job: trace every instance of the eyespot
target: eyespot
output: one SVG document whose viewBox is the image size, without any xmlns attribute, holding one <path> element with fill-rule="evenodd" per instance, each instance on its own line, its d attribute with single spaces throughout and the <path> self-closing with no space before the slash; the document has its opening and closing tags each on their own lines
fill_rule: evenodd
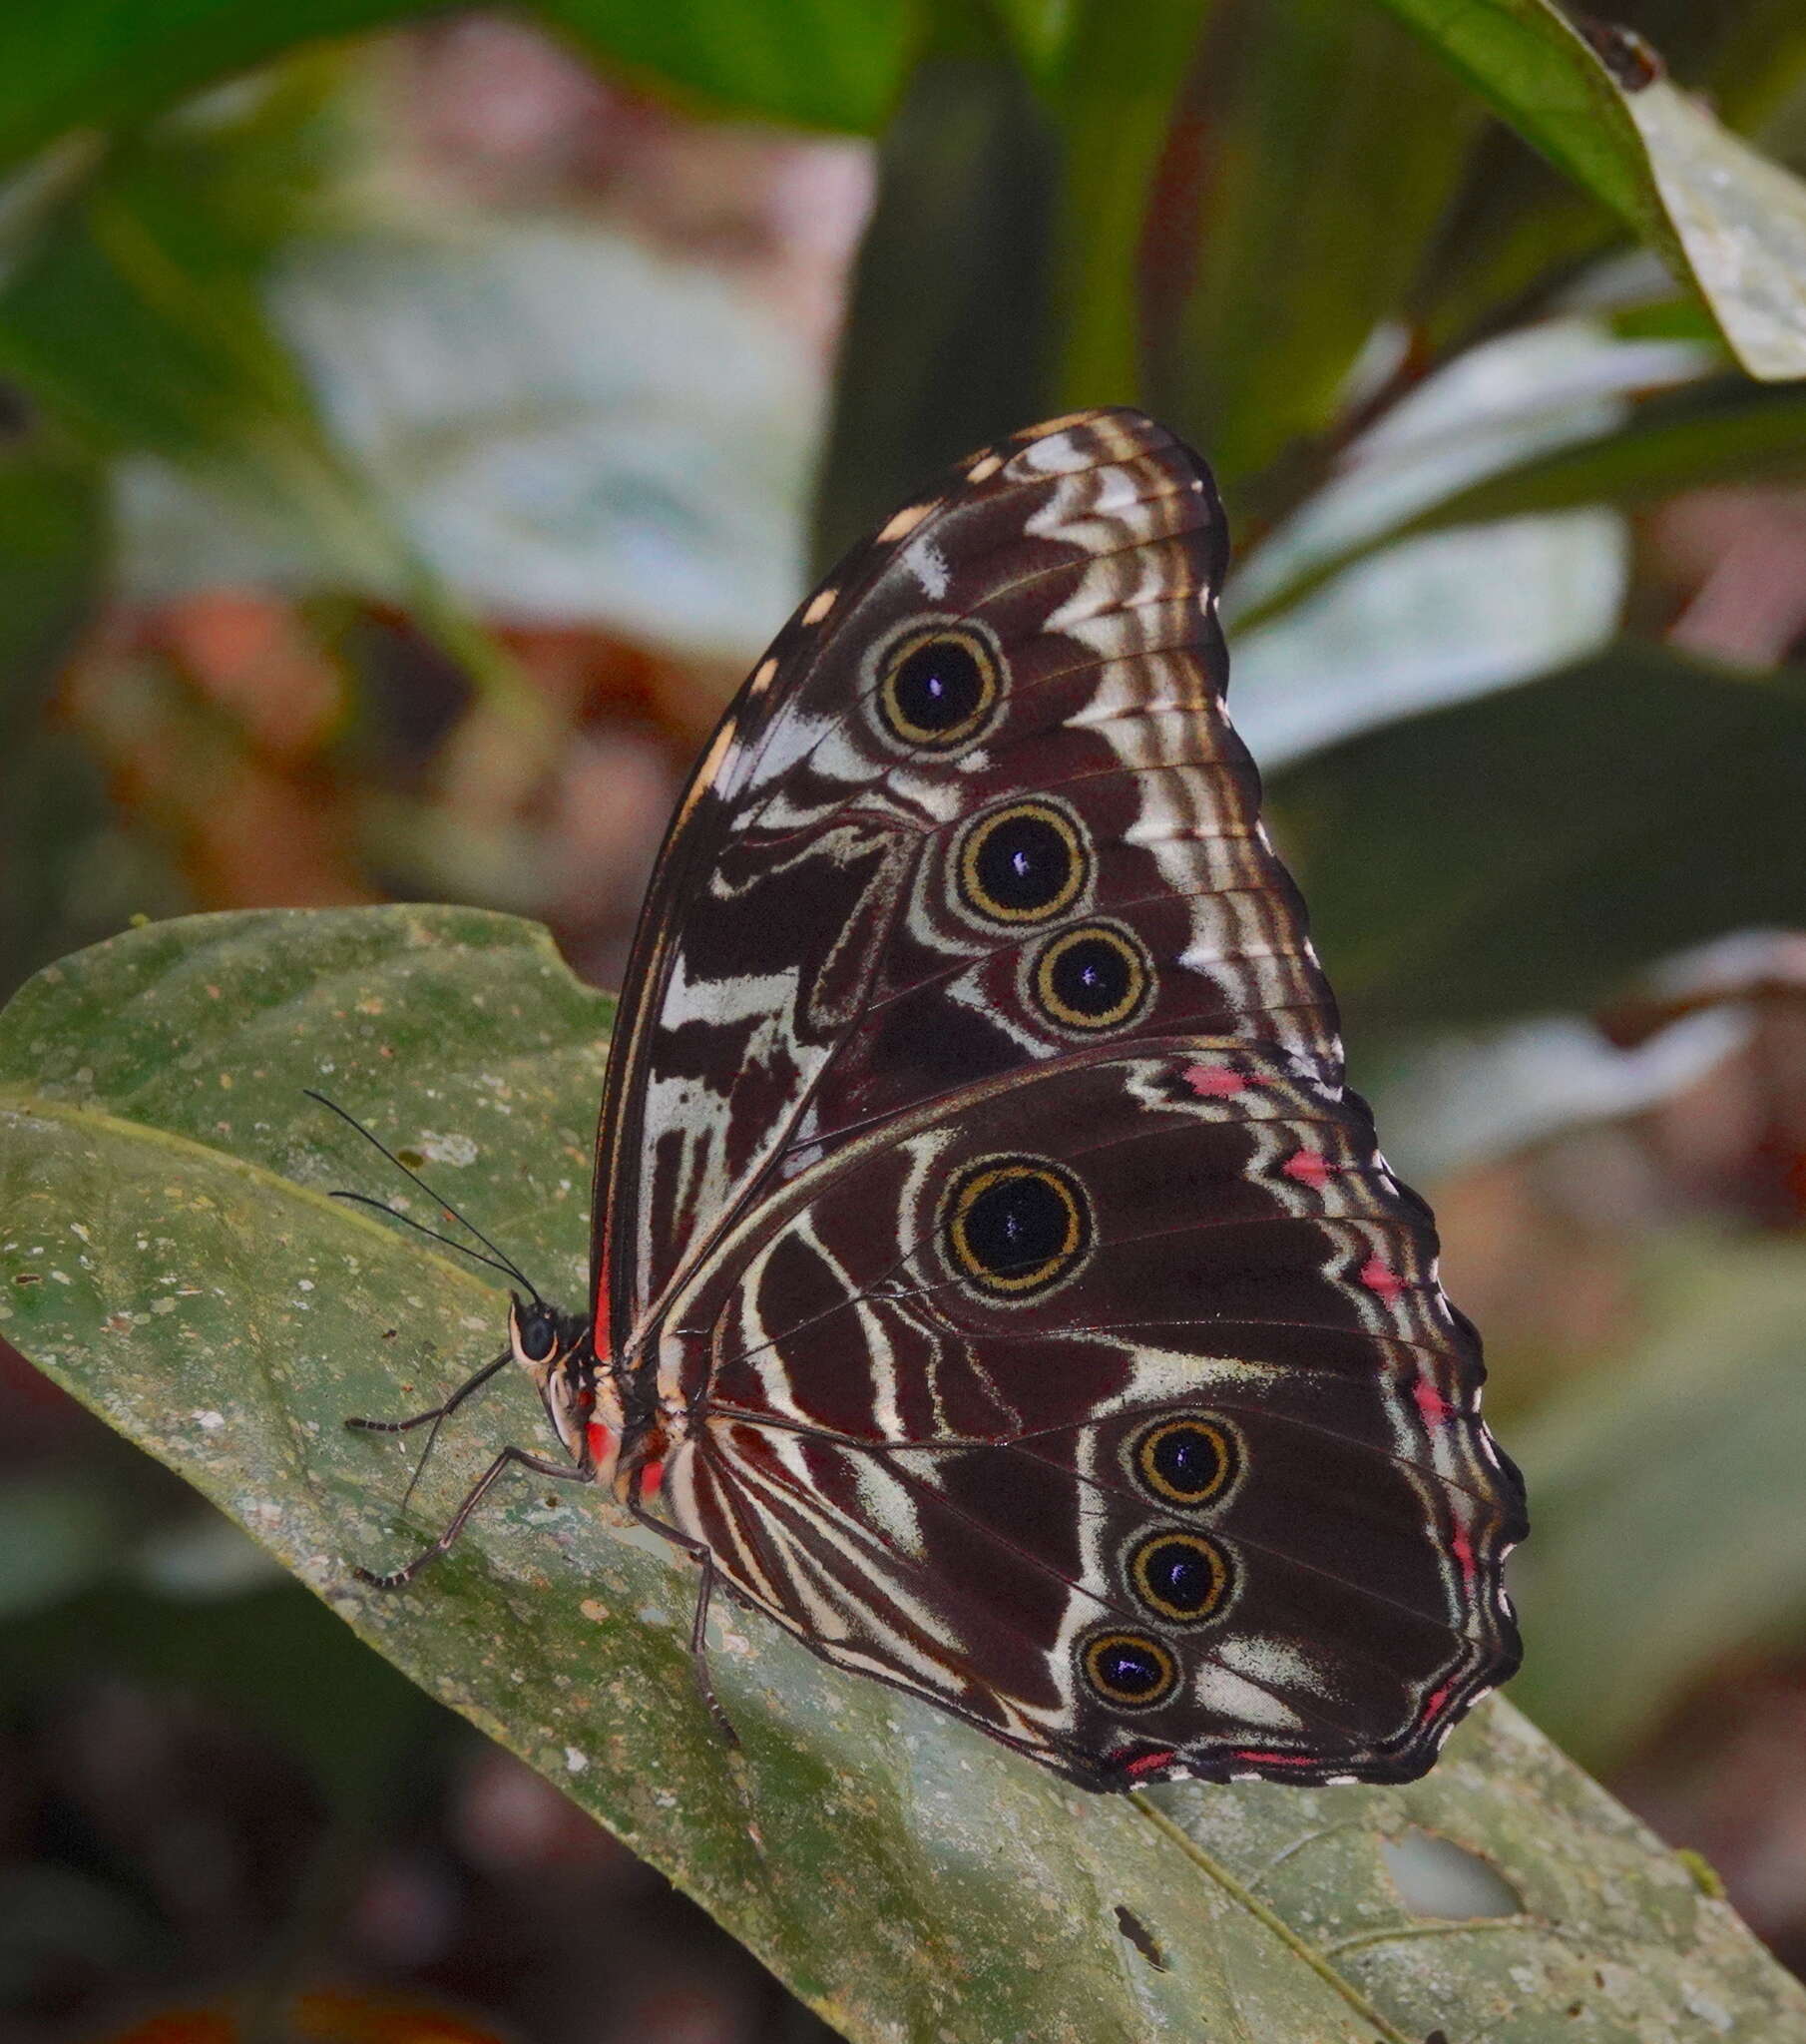
<svg viewBox="0 0 1806 2044">
<path fill-rule="evenodd" d="M 1183 1414 L 1155 1422 L 1135 1437 L 1128 1456 L 1129 1470 L 1141 1487 L 1157 1499 L 1194 1510 L 1215 1500 L 1230 1486 L 1242 1464 L 1239 1436 L 1224 1422 L 1204 1415 Z"/>
<path fill-rule="evenodd" d="M 905 633 L 881 653 L 874 701 L 880 722 L 890 738 L 911 749 L 945 754 L 967 745 L 988 727 L 1002 696 L 999 655 L 987 636 L 972 627 L 947 624 Z"/>
<path fill-rule="evenodd" d="M 1225 1552 L 1213 1541 L 1185 1529 L 1163 1528 L 1139 1541 L 1129 1554 L 1127 1572 L 1131 1590 L 1142 1606 L 1157 1616 L 1178 1624 L 1196 1624 L 1216 1613 L 1227 1599 L 1233 1578 Z"/>
<path fill-rule="evenodd" d="M 1080 897 L 1091 879 L 1093 859 L 1084 828 L 1064 806 L 1046 798 L 1019 801 L 979 817 L 960 838 L 955 866 L 959 899 L 966 910 L 995 923 L 1016 925 L 1041 923 L 1067 912 Z"/>
<path fill-rule="evenodd" d="M 1161 1642 L 1144 1634 L 1114 1630 L 1093 1636 L 1081 1650 L 1080 1662 L 1088 1686 L 1103 1700 L 1121 1709 L 1150 1709 L 1166 1700 L 1176 1686 L 1179 1674 L 1174 1656 Z"/>
<path fill-rule="evenodd" d="M 1072 1174 L 1048 1160 L 1023 1157 L 984 1160 L 967 1168 L 954 1183 L 943 1205 L 942 1231 L 954 1272 L 996 1297 L 1019 1298 L 1044 1292 L 1074 1272 L 1090 1248 L 1093 1232 L 1089 1207 L 1082 1186 Z"/>
<path fill-rule="evenodd" d="M 1153 966 L 1138 938 L 1116 924 L 1085 923 L 1052 936 L 1033 957 L 1027 974 L 1031 1002 L 1047 1018 L 1064 1027 L 1093 1033 L 1122 1027 L 1143 1013 L 1153 988 Z"/>
</svg>

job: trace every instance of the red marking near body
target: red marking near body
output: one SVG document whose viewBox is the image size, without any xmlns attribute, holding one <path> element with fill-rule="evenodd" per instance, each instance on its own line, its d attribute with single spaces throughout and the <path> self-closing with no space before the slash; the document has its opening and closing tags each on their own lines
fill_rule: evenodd
<svg viewBox="0 0 1806 2044">
<path fill-rule="evenodd" d="M 1177 1758 L 1176 1750 L 1164 1750 L 1142 1755 L 1125 1765 L 1123 1772 L 1129 1777 L 1137 1777 L 1166 1766 Z"/>
<path fill-rule="evenodd" d="M 1282 1166 L 1282 1174 L 1320 1191 L 1334 1168 L 1322 1154 L 1306 1149 L 1298 1152 Z"/>
<path fill-rule="evenodd" d="M 645 1464 L 641 1472 L 640 1479 L 643 1498 L 652 1498 L 662 1486 L 666 1461 L 661 1457 Z"/>
<path fill-rule="evenodd" d="M 593 1465 L 602 1466 L 608 1459 L 614 1439 L 613 1430 L 600 1422 L 592 1421 L 585 1428 L 588 1451 Z"/>
<path fill-rule="evenodd" d="M 1458 1523 L 1455 1528 L 1451 1542 L 1451 1549 L 1464 1578 L 1464 1584 L 1471 1586 L 1476 1572 L 1476 1556 L 1466 1528 Z"/>
<path fill-rule="evenodd" d="M 1376 1256 L 1370 1257 L 1359 1273 L 1359 1282 L 1389 1303 L 1394 1303 L 1406 1287 L 1400 1278 Z"/>
<path fill-rule="evenodd" d="M 1255 1082 L 1226 1066 L 1197 1063 L 1187 1067 L 1182 1074 L 1184 1081 L 1199 1098 L 1226 1098 L 1234 1096 Z"/>
<path fill-rule="evenodd" d="M 1433 1425 L 1443 1423 L 1455 1414 L 1458 1409 L 1424 1376 L 1419 1376 L 1414 1385 L 1412 1394 L 1422 1417 L 1426 1423 Z"/>
</svg>

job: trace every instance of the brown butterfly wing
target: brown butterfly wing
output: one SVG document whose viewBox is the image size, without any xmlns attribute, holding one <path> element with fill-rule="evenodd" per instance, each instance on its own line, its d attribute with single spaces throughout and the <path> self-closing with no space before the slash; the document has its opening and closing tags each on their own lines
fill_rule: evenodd
<svg viewBox="0 0 1806 2044">
<path fill-rule="evenodd" d="M 648 897 L 618 1024 L 599 1149 L 598 1213 L 606 1212 L 607 1280 L 598 1271 L 597 1319 L 620 1339 L 643 1320 L 677 1272 L 775 1169 L 781 1175 L 847 1129 L 960 1084 L 1063 1052 L 1101 1033 L 1058 990 L 1083 979 L 1089 927 L 1093 962 L 1149 981 L 1145 996 L 1109 1034 L 1181 1026 L 1279 1044 L 1324 1072 L 1340 1070 L 1332 1000 L 1301 932 L 1294 890 L 1259 828 L 1259 779 L 1221 710 L 1225 661 L 1213 606 L 1227 548 L 1220 510 L 1202 463 L 1138 413 L 1102 412 L 1044 427 L 970 460 L 853 553 L 796 614 L 729 709 L 680 806 Z M 988 915 L 944 884 L 950 846 L 971 851 L 974 826 L 1032 789 L 1056 832 L 1077 816 L 1088 867 L 1073 901 L 1016 918 Z M 966 646 L 985 667 L 985 703 L 968 731 L 912 744 L 895 674 L 935 640 Z M 1009 854 L 1008 819 L 987 829 L 971 865 Z"/>
<path fill-rule="evenodd" d="M 1228 724 L 1215 598 L 1226 542 L 1203 464 L 1138 414 L 1098 412 L 1037 429 L 971 460 L 852 555 L 800 610 L 732 706 L 677 815 L 644 917 L 611 1065 L 599 1162 L 598 1325 L 631 1369 L 653 1371 L 672 1439 L 659 1508 L 712 1551 L 728 1580 L 828 1658 L 926 1696 L 1094 1787 L 1173 1773 L 1402 1779 L 1421 1772 L 1462 1710 L 1517 1665 L 1501 1564 L 1523 1527 L 1521 1487 L 1479 1420 L 1480 1347 L 1437 1283 L 1431 1218 L 1383 1165 L 1362 1103 L 1344 1093 L 1334 1011 L 1292 887 L 1259 826 L 1259 779 Z"/>
</svg>

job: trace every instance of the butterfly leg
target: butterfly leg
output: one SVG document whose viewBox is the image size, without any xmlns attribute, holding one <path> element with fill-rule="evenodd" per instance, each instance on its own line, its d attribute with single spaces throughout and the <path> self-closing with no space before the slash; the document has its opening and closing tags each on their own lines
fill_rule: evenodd
<svg viewBox="0 0 1806 2044">
<path fill-rule="evenodd" d="M 465 1400 L 484 1385 L 511 1360 L 511 1348 L 484 1366 L 439 1405 L 401 1420 L 381 1420 L 364 1417 L 347 1417 L 344 1422 L 347 1429 L 392 1434 L 403 1433 L 430 1422 L 432 1428 L 402 1498 L 401 1506 L 405 1510 L 423 1474 L 438 1437 L 441 1425 Z"/>
<path fill-rule="evenodd" d="M 430 1422 L 441 1421 L 452 1414 L 465 1400 L 486 1383 L 511 1360 L 511 1350 L 506 1351 L 479 1370 L 439 1405 L 403 1419 L 385 1420 L 366 1417 L 347 1417 L 343 1423 L 349 1429 L 393 1434 L 405 1432 Z"/>
<path fill-rule="evenodd" d="M 739 1747 L 739 1737 L 713 1689 L 707 1658 L 706 1623 L 715 1584 L 716 1564 L 712 1551 L 703 1543 L 651 1514 L 636 1500 L 629 1507 L 635 1520 L 692 1557 L 698 1564 L 700 1573 L 690 1635 L 692 1667 L 700 1696 L 720 1734 L 730 1746 Z"/>
<path fill-rule="evenodd" d="M 379 1574 L 354 1565 L 352 1572 L 356 1579 L 373 1588 L 392 1589 L 407 1585 L 420 1570 L 451 1547 L 490 1488 L 504 1472 L 515 1465 L 558 1480 L 588 1483 L 594 1481 L 594 1470 L 567 1462 L 556 1462 L 511 1445 L 500 1452 L 466 1495 L 441 1535 L 411 1561 L 394 1570 Z"/>
</svg>

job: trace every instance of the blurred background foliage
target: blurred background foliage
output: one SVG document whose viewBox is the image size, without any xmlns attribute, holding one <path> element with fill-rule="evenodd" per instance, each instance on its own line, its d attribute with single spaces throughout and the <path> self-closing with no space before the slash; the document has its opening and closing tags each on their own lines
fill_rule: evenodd
<svg viewBox="0 0 1806 2044">
<path fill-rule="evenodd" d="M 0 990 L 138 914 L 411 898 L 472 900 L 545 919 L 580 972 L 613 982 L 667 809 L 709 723 L 817 565 L 947 460 L 1043 413 L 1090 401 L 1146 404 L 1216 463 L 1235 522 L 1233 706 L 1259 760 L 1394 1160 L 1436 1200 L 1452 1290 L 1488 1332 L 1494 1412 L 1531 1476 L 1538 1526 L 1517 1581 L 1532 1650 L 1516 1699 L 1672 1840 L 1701 1850 L 1781 1957 L 1806 1968 L 1806 21 L 1795 0 L 1621 0 L 1621 28 L 1530 0 L 540 0 L 525 17 L 432 13 L 395 0 L 68 0 L 0 20 Z M 22 2039 L 83 2035 L 249 1982 L 266 2013 L 299 1984 L 445 1996 L 503 2034 L 700 2044 L 820 2033 L 734 1946 L 546 1787 L 423 1700 L 226 1526 L 7 1354 L 0 1368 L 0 2002 Z M 316 2004 L 321 2033 L 404 2038 L 404 2019 Z"/>
</svg>

